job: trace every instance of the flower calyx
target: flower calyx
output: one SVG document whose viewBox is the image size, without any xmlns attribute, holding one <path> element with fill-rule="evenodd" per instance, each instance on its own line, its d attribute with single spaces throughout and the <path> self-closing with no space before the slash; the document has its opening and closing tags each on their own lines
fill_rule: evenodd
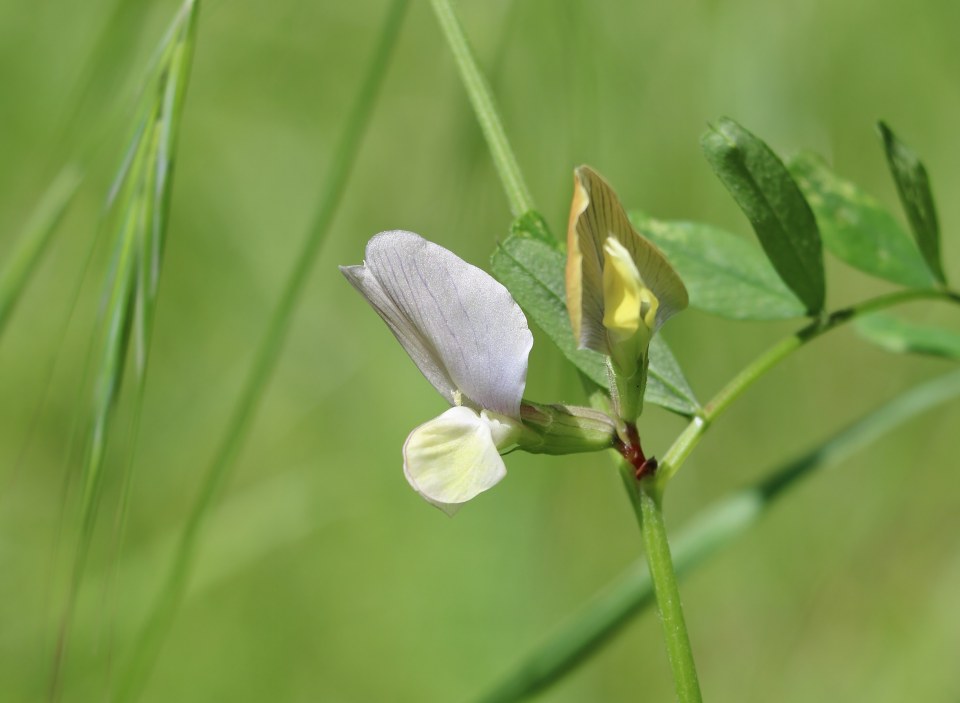
<svg viewBox="0 0 960 703">
<path fill-rule="evenodd" d="M 540 404 L 525 399 L 521 405 L 520 416 L 525 429 L 518 446 L 526 452 L 558 455 L 597 451 L 615 447 L 619 439 L 619 423 L 605 413 L 591 408 L 561 404 Z"/>
</svg>

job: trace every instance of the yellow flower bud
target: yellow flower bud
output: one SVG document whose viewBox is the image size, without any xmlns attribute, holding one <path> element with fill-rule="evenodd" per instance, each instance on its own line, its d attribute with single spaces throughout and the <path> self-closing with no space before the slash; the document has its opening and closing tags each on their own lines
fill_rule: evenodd
<svg viewBox="0 0 960 703">
<path fill-rule="evenodd" d="M 645 284 L 628 250 L 616 238 L 608 237 L 604 244 L 605 265 L 603 271 L 603 295 L 604 309 L 603 324 L 605 328 L 611 357 L 619 370 L 629 375 L 635 371 L 639 361 L 644 357 L 656 326 L 656 316 L 660 301 Z"/>
<path fill-rule="evenodd" d="M 688 298 L 683 283 L 662 252 L 633 228 L 622 205 L 611 187 L 592 168 L 581 166 L 575 170 L 574 192 L 568 229 L 568 255 L 566 271 L 566 300 L 573 334 L 579 346 L 608 355 L 611 366 L 611 398 L 619 416 L 631 422 L 640 414 L 646 381 L 648 349 L 652 336 L 667 319 L 687 306 Z"/>
</svg>

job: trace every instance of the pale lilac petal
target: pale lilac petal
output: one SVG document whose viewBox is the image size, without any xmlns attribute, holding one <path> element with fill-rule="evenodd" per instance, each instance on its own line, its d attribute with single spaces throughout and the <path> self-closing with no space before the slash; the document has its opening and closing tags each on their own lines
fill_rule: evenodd
<svg viewBox="0 0 960 703">
<path fill-rule="evenodd" d="M 456 384 L 449 375 L 440 356 L 429 340 L 425 338 L 418 328 L 412 324 L 404 312 L 383 289 L 368 267 L 361 265 L 345 267 L 341 265 L 340 270 L 348 280 L 367 300 L 386 323 L 397 339 L 424 375 L 451 405 L 455 404 Z"/>
<path fill-rule="evenodd" d="M 528 357 L 533 341 L 523 313 L 505 288 L 482 270 L 467 263 L 445 249 L 411 232 L 391 231 L 375 235 L 367 245 L 364 265 L 340 268 L 349 280 L 370 302 L 429 381 L 454 405 L 454 391 L 461 391 L 465 402 L 509 416 L 517 416 L 525 384 Z"/>
</svg>

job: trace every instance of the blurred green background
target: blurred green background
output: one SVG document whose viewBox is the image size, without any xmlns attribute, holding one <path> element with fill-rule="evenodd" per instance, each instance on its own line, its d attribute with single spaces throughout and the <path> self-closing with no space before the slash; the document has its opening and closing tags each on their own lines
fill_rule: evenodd
<svg viewBox="0 0 960 703">
<path fill-rule="evenodd" d="M 441 412 L 443 403 L 335 265 L 360 262 L 366 240 L 380 229 L 410 228 L 482 266 L 509 226 L 507 204 L 428 2 L 413 1 L 370 128 L 264 403 L 206 532 L 190 589 L 142 701 L 461 701 L 480 693 L 641 552 L 639 535 L 610 458 L 509 456 L 509 478 L 450 520 L 417 497 L 402 479 L 400 449 L 408 430 Z M 872 123 L 882 116 L 925 158 L 939 201 L 947 272 L 957 277 L 960 153 L 957 148 L 960 5 L 949 0 L 773 3 L 754 0 L 659 3 L 466 0 L 458 4 L 465 27 L 492 81 L 510 137 L 538 204 L 556 231 L 564 229 L 574 166 L 587 161 L 608 176 L 627 205 L 663 217 L 709 221 L 748 236 L 750 229 L 699 153 L 698 138 L 708 120 L 728 113 L 784 153 L 809 146 L 891 207 L 898 206 Z M 63 700 L 104 700 L 164 577 L 171 552 L 311 218 L 329 160 L 377 37 L 387 2 L 208 0 L 201 7 L 196 55 L 184 118 L 127 531 L 120 545 L 116 523 L 122 471 L 132 443 L 130 394 L 120 402 L 101 520 L 70 638 Z M 79 469 L 78 429 L 90 402 L 82 393 L 83 371 L 108 260 L 93 247 L 106 190 L 123 152 L 139 79 L 179 3 L 114 0 L 15 2 L 0 1 L 0 257 L 8 256 L 35 203 L 63 163 L 79 158 L 89 175 L 0 343 L 0 700 L 35 701 L 46 697 L 65 593 L 76 496 L 65 488 Z M 684 581 L 685 607 L 708 701 L 956 701 L 960 695 L 960 558 L 955 471 L 959 404 L 907 425 L 837 469 L 803 484 L 755 531 Z M 843 329 L 791 358 L 750 391 L 710 433 L 670 490 L 666 511 L 674 530 L 706 503 L 756 477 L 907 387 L 948 369 L 944 362 L 890 357 Z M 617 640 L 541 698 L 556 702 L 673 699 L 657 617 L 651 610 L 635 620 Z M 734 323 L 689 311 L 664 331 L 702 400 L 795 323 Z M 527 393 L 537 400 L 583 402 L 577 379 L 542 335 L 537 335 Z M 830 306 L 837 307 L 888 289 L 832 259 L 828 264 Z M 683 423 L 651 408 L 641 427 L 647 447 L 661 455 Z M 903 308 L 916 320 L 956 323 L 952 311 L 926 304 Z"/>
</svg>

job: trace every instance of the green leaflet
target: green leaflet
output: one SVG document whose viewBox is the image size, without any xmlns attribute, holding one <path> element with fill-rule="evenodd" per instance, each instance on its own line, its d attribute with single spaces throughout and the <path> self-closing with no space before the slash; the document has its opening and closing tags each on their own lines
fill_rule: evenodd
<svg viewBox="0 0 960 703">
<path fill-rule="evenodd" d="M 790 159 L 789 168 L 815 213 L 826 248 L 847 264 L 872 275 L 909 287 L 929 287 L 934 282 L 929 269 L 917 248 L 893 216 L 875 200 L 852 183 L 837 176 L 813 153 L 801 153 Z"/>
<path fill-rule="evenodd" d="M 649 346 L 649 375 L 645 395 L 647 401 L 686 416 L 692 416 L 701 409 L 676 359 L 662 336 L 654 336 Z"/>
<path fill-rule="evenodd" d="M 919 248 L 931 272 L 942 283 L 946 283 L 940 256 L 939 229 L 935 206 L 929 181 L 925 167 L 915 152 L 900 141 L 888 126 L 881 121 L 877 125 L 882 139 L 889 168 L 894 179 L 900 198 Z"/>
<path fill-rule="evenodd" d="M 960 333 L 930 325 L 919 325 L 888 314 L 878 313 L 861 318 L 854 323 L 857 331 L 862 337 L 886 350 L 897 353 L 915 353 L 960 360 Z"/>
<path fill-rule="evenodd" d="M 706 224 L 689 222 L 656 220 L 637 213 L 631 213 L 631 220 L 641 233 L 652 241 L 664 252 L 685 283 L 692 307 L 727 318 L 746 320 L 768 320 L 801 317 L 805 314 L 805 307 L 784 283 L 759 249 L 742 238 Z"/>
<path fill-rule="evenodd" d="M 800 190 L 781 161 L 765 143 L 730 118 L 722 118 L 701 139 L 701 145 L 709 163 L 750 221 L 767 255 L 782 279 L 805 305 L 809 314 L 816 315 L 823 309 L 825 298 L 825 283 L 820 236 L 814 215 Z"/>
<path fill-rule="evenodd" d="M 492 271 L 507 288 L 526 313 L 550 338 L 573 364 L 597 385 L 607 388 L 608 380 L 605 359 L 600 353 L 578 349 L 574 341 L 565 304 L 564 255 L 549 243 L 525 234 L 525 229 L 515 227 L 515 233 L 499 244 L 492 257 Z M 662 340 L 655 337 L 650 350 L 650 365 L 645 400 L 683 415 L 691 416 L 699 410 L 699 406 L 669 349 Z"/>
</svg>

